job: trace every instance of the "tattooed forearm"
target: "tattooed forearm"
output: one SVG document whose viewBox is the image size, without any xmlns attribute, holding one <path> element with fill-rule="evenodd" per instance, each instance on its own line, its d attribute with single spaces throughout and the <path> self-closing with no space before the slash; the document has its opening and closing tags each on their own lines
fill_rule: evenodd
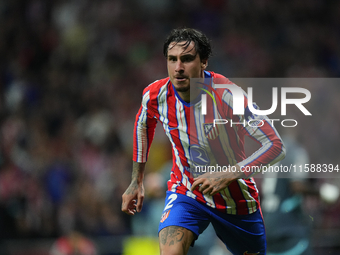
<svg viewBox="0 0 340 255">
<path fill-rule="evenodd" d="M 140 183 L 143 179 L 144 175 L 145 163 L 138 163 L 133 161 L 132 179 L 132 181 L 137 181 L 135 182 Z"/>
<path fill-rule="evenodd" d="M 133 162 L 132 180 L 128 188 L 125 193 L 128 195 L 133 194 L 135 194 L 136 190 L 138 189 L 140 185 L 143 181 L 144 175 L 145 163 L 141 163 Z"/>
</svg>

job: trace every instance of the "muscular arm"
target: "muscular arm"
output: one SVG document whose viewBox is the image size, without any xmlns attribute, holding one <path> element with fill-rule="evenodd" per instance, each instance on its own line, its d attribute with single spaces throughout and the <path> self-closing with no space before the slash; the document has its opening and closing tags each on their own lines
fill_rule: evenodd
<svg viewBox="0 0 340 255">
<path fill-rule="evenodd" d="M 133 162 L 132 180 L 129 186 L 122 196 L 122 211 L 130 215 L 134 215 L 136 212 L 140 212 L 142 208 L 143 204 L 144 194 L 144 188 L 143 183 L 144 175 L 145 163 L 141 163 Z"/>
<path fill-rule="evenodd" d="M 150 147 L 153 140 L 154 135 L 157 121 L 153 114 L 152 110 L 148 109 L 148 105 L 150 101 L 150 95 L 149 91 L 150 87 L 147 87 L 143 92 L 143 97 L 141 106 L 136 116 L 134 128 L 133 139 L 133 165 L 132 178 L 131 182 L 129 186 L 122 196 L 122 211 L 130 215 L 134 215 L 136 212 L 140 212 L 142 208 L 143 204 L 144 194 L 144 188 L 143 184 L 145 164 L 147 160 Z"/>
</svg>

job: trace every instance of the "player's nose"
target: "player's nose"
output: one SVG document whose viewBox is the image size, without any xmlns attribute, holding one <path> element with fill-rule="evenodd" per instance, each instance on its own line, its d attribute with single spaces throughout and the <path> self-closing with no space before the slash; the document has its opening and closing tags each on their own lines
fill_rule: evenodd
<svg viewBox="0 0 340 255">
<path fill-rule="evenodd" d="M 180 60 L 176 62 L 175 71 L 178 72 L 183 72 L 184 70 L 184 65 L 183 64 Z"/>
</svg>

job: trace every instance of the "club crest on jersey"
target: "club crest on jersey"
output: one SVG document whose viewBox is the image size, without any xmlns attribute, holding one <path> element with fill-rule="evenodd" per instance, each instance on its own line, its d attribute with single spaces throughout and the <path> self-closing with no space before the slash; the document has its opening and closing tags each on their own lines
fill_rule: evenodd
<svg viewBox="0 0 340 255">
<path fill-rule="evenodd" d="M 162 214 L 160 222 L 163 223 L 168 217 L 171 210 L 169 210 L 167 211 Z"/>
<path fill-rule="evenodd" d="M 214 127 L 213 123 L 204 123 L 203 125 L 204 133 L 205 137 L 211 140 L 214 140 L 219 134 L 219 132 L 218 125 L 214 125 L 216 126 Z"/>
</svg>

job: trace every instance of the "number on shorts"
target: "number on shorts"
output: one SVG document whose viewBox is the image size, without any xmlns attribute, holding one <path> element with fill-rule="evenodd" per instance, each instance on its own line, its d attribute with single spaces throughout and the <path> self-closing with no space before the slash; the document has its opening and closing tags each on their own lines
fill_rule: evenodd
<svg viewBox="0 0 340 255">
<path fill-rule="evenodd" d="M 177 194 L 172 194 L 168 197 L 168 201 L 169 201 L 166 205 L 164 209 L 164 211 L 165 211 L 173 207 L 173 201 L 177 199 Z"/>
</svg>

